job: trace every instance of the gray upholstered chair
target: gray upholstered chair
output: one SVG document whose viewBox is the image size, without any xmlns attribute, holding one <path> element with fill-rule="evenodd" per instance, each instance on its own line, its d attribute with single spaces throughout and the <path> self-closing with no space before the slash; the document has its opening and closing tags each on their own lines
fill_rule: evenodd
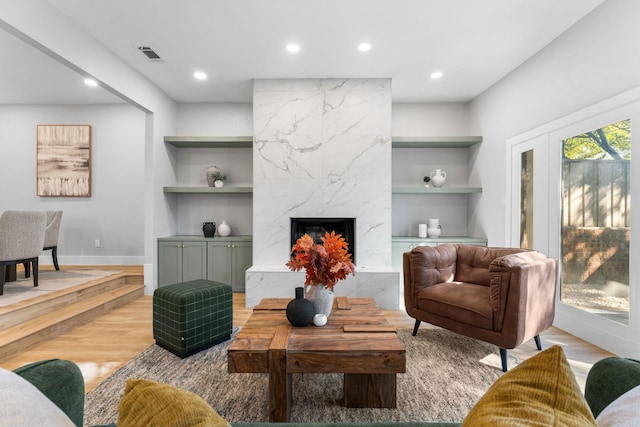
<svg viewBox="0 0 640 427">
<path fill-rule="evenodd" d="M 5 279 L 5 272 L 6 266 L 26 263 L 28 267 L 33 264 L 33 278 L 34 286 L 38 286 L 38 257 L 41 253 L 44 246 L 44 242 L 46 222 L 46 211 L 4 211 L 0 217 L 0 295 L 3 294 Z"/>
<path fill-rule="evenodd" d="M 499 347 L 503 371 L 507 371 L 507 349 L 514 348 L 534 337 L 538 349 L 542 350 L 539 334 L 552 325 L 555 311 L 556 261 L 538 252 L 515 248 L 494 248 L 457 244 L 445 244 L 434 247 L 419 246 L 403 255 L 405 309 L 416 320 L 413 335 L 417 333 L 419 325 L 423 321 L 463 335 L 491 343 Z"/>
<path fill-rule="evenodd" d="M 52 254 L 53 264 L 56 270 L 59 270 L 57 255 L 57 249 L 59 233 L 63 211 L 47 211 L 46 214 L 47 218 L 47 222 L 45 230 L 44 250 L 52 250 Z"/>
</svg>

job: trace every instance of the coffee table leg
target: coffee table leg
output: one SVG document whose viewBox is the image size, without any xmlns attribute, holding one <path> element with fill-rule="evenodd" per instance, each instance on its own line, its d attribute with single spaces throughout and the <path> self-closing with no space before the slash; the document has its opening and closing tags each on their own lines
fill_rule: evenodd
<svg viewBox="0 0 640 427">
<path fill-rule="evenodd" d="M 288 327 L 278 327 L 269 352 L 269 409 L 269 422 L 285 422 L 289 421 L 291 402 L 291 374 L 287 374 L 286 363 L 286 345 L 290 328 Z"/>
<path fill-rule="evenodd" d="M 396 374 L 344 374 L 344 386 L 345 406 L 355 408 L 396 408 Z"/>
</svg>

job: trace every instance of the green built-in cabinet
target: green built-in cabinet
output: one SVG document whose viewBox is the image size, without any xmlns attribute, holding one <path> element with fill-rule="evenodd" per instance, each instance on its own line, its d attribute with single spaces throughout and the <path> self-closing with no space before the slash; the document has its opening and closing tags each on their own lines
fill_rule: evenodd
<svg viewBox="0 0 640 427">
<path fill-rule="evenodd" d="M 245 292 L 245 272 L 252 266 L 252 241 L 232 240 L 217 240 L 215 239 L 207 243 L 207 267 L 208 265 L 207 278 L 210 280 L 231 285 L 233 292 Z"/>
<path fill-rule="evenodd" d="M 158 287 L 191 280 L 206 279 L 229 284 L 234 292 L 245 292 L 245 272 L 252 264 L 252 241 L 251 236 L 235 236 L 206 238 L 198 236 L 171 236 L 158 239 Z"/>
<path fill-rule="evenodd" d="M 207 249 L 206 242 L 200 241 L 195 241 L 188 238 L 184 240 L 178 239 L 158 239 L 158 287 L 187 281 L 206 278 L 207 270 Z"/>
</svg>

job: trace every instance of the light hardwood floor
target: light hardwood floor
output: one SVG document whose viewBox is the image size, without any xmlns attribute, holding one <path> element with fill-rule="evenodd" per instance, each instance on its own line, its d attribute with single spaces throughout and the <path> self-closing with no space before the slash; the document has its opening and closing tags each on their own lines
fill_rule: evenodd
<svg viewBox="0 0 640 427">
<path fill-rule="evenodd" d="M 13 358 L 0 362 L 0 367 L 7 369 L 14 369 L 25 364 L 44 359 L 57 358 L 72 360 L 79 365 L 85 378 L 86 390 L 89 391 L 119 368 L 154 342 L 152 334 L 152 296 L 144 296 L 130 303 L 66 333 L 34 347 Z M 541 334 L 543 347 L 548 347 L 554 344 L 562 345 L 569 359 L 579 384 L 583 387 L 587 372 L 594 362 L 611 354 L 578 338 L 553 327 Z M 234 318 L 234 327 L 241 327 L 251 314 L 251 309 L 245 307 L 244 294 L 236 293 L 233 300 Z M 404 311 L 388 310 L 384 312 L 391 323 L 400 328 L 413 328 L 414 321 Z M 533 339 L 512 351 L 516 357 L 523 360 L 537 353 Z M 423 323 L 421 328 L 433 327 Z M 122 269 L 122 265 L 112 267 Z"/>
</svg>

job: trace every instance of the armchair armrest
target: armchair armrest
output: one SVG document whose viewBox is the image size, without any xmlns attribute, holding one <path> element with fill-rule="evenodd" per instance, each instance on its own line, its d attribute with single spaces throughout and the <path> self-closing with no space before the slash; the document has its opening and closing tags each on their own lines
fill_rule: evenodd
<svg viewBox="0 0 640 427">
<path fill-rule="evenodd" d="M 555 295 L 557 272 L 557 264 L 556 260 L 534 251 L 527 251 L 507 255 L 497 258 L 489 266 L 490 284 L 490 301 L 491 307 L 494 312 L 494 331 L 511 330 L 508 336 L 516 337 L 515 341 L 510 344 L 505 343 L 505 348 L 512 348 L 533 337 L 541 330 L 548 328 L 553 322 L 555 307 Z"/>
</svg>

